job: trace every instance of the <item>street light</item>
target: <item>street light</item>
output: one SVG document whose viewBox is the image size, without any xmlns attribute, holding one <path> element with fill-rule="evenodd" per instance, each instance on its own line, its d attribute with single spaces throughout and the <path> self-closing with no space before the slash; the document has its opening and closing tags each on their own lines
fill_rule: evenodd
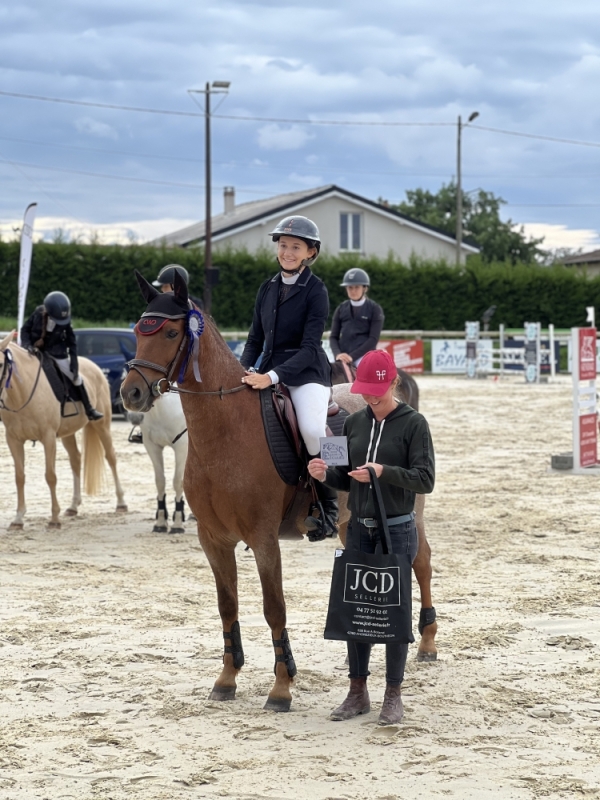
<svg viewBox="0 0 600 800">
<path fill-rule="evenodd" d="M 211 94 L 227 94 L 230 86 L 230 81 L 213 81 L 212 84 L 207 81 L 203 90 L 187 90 L 191 94 L 205 94 L 205 241 L 204 286 L 203 301 L 205 311 L 210 315 L 212 302 L 212 286 L 214 278 L 214 272 L 212 266 L 212 230 L 211 225 L 212 221 L 211 202 L 211 171 L 210 98 Z"/>
<path fill-rule="evenodd" d="M 467 122 L 463 124 L 460 116 L 458 116 L 457 127 L 457 187 L 456 210 L 456 267 L 460 266 L 461 260 L 462 236 L 463 231 L 462 220 L 462 191 L 461 168 L 461 141 L 462 129 L 479 116 L 479 112 L 475 111 L 469 115 Z"/>
</svg>

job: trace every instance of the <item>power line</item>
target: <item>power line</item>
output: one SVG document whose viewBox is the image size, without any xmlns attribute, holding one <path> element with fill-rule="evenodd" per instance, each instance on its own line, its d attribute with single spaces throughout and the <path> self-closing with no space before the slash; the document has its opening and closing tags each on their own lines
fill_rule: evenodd
<svg viewBox="0 0 600 800">
<path fill-rule="evenodd" d="M 372 126 L 391 127 L 414 126 L 421 127 L 425 126 L 439 127 L 455 126 L 455 122 L 401 122 L 367 121 L 337 120 L 295 119 L 238 115 L 224 115 L 212 114 L 211 116 L 222 119 L 246 121 L 277 122 L 292 124 L 306 124 L 344 126 Z M 191 117 L 205 117 L 204 113 L 160 109 L 83 101 L 4 91 L 0 89 L 0 95 L 4 96 L 48 102 L 90 107 L 146 113 Z"/>
<path fill-rule="evenodd" d="M 252 116 L 248 115 L 224 115 L 212 114 L 215 118 L 243 121 L 272 122 L 292 124 L 344 126 L 397 127 L 454 127 L 456 122 L 407 122 L 309 119 Z M 206 114 L 194 112 L 160 109 L 57 98 L 30 94 L 11 92 L 0 90 L 0 95 L 10 97 L 71 105 L 165 115 L 203 118 Z M 470 123 L 469 127 L 507 135 L 560 143 L 599 148 L 600 142 L 593 142 L 514 131 Z"/>
<path fill-rule="evenodd" d="M 575 140 L 571 139 L 519 132 L 484 126 L 474 124 L 470 123 L 469 127 L 492 132 L 513 136 L 553 142 L 559 143 L 572 144 L 582 146 L 600 148 L 600 143 L 596 142 L 591 142 L 580 140 Z"/>
<path fill-rule="evenodd" d="M 121 155 L 138 158 L 173 161 L 192 164 L 204 164 L 204 160 L 185 157 L 143 153 L 102 148 L 90 147 L 54 142 L 45 142 L 12 137 L 0 136 L 0 141 L 4 141 L 73 150 L 81 152 L 89 152 L 113 155 Z M 362 170 L 352 169 L 342 165 L 322 165 L 314 165 L 314 171 L 329 173 L 379 175 L 403 177 L 434 178 L 448 178 L 448 172 L 414 172 L 366 169 Z M 276 165 L 265 163 L 243 163 L 230 160 L 226 161 L 217 161 L 213 160 L 211 164 L 238 169 L 262 169 L 276 171 L 298 170 L 298 164 L 282 165 Z M 534 178 L 559 177 L 568 174 L 571 178 L 574 172 L 560 173 L 553 171 L 548 173 L 526 173 L 520 172 L 514 177 L 525 178 Z M 510 178 L 510 174 L 503 173 L 465 173 L 465 177 L 472 179 L 487 178 Z"/>
<path fill-rule="evenodd" d="M 13 166 L 17 166 L 51 171 L 113 180 L 168 186 L 193 189 L 204 189 L 204 185 L 139 178 L 84 171 L 40 165 L 24 162 L 10 160 L 5 158 L 1 158 L 4 162 Z M 266 195 L 267 192 L 248 189 L 240 189 L 236 190 L 241 193 L 258 194 Z M 224 187 L 216 186 L 215 189 L 223 189 Z"/>
</svg>

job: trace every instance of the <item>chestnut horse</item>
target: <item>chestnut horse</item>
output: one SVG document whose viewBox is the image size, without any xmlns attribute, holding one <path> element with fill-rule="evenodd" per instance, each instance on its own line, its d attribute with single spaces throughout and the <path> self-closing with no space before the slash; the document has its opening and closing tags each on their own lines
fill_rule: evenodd
<svg viewBox="0 0 600 800">
<path fill-rule="evenodd" d="M 258 392 L 241 383 L 245 371 L 220 335 L 213 321 L 206 316 L 204 330 L 198 341 L 198 365 L 202 380 L 195 382 L 192 360 L 188 363 L 179 389 L 189 437 L 188 454 L 184 477 L 184 490 L 197 521 L 199 540 L 213 571 L 225 643 L 222 670 L 210 694 L 211 700 L 234 700 L 236 690 L 236 677 L 244 662 L 238 614 L 237 572 L 234 548 L 241 540 L 253 550 L 262 587 L 264 615 L 271 630 L 275 657 L 275 681 L 265 704 L 266 710 L 289 711 L 292 699 L 290 689 L 296 669 L 286 629 L 286 609 L 282 584 L 281 556 L 278 537 L 279 526 L 296 489 L 281 480 L 273 463 L 264 431 Z M 121 390 L 124 406 L 131 411 L 148 411 L 156 396 L 170 390 L 182 364 L 189 344 L 184 313 L 168 316 L 160 321 L 153 335 L 141 335 L 136 327 L 137 351 Z M 187 287 L 176 272 L 173 297 L 182 309 L 188 301 Z M 138 281 L 150 310 L 160 295 L 139 273 Z M 343 524 L 349 518 L 344 495 L 340 500 L 340 520 Z"/>
</svg>

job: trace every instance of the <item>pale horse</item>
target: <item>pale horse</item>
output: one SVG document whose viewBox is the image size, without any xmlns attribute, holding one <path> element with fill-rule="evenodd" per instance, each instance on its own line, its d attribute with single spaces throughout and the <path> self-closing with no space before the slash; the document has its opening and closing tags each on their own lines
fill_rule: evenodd
<svg viewBox="0 0 600 800">
<path fill-rule="evenodd" d="M 154 400 L 152 407 L 148 412 L 127 412 L 127 419 L 134 425 L 138 425 L 142 432 L 143 444 L 153 464 L 157 494 L 157 509 L 153 531 L 163 533 L 169 532 L 173 534 L 185 532 L 184 524 L 185 520 L 183 489 L 183 478 L 188 449 L 188 437 L 186 424 L 179 395 L 174 392 L 170 392 Z M 172 447 L 175 458 L 175 468 L 173 478 L 173 486 L 175 493 L 175 508 L 172 528 L 168 528 L 169 518 L 166 500 L 166 481 L 164 465 L 164 447 Z"/>
<path fill-rule="evenodd" d="M 84 488 L 87 494 L 96 494 L 101 486 L 103 474 L 103 456 L 105 456 L 113 475 L 117 498 L 117 512 L 127 511 L 122 488 L 117 473 L 116 456 L 111 437 L 111 404 L 109 388 L 105 376 L 95 364 L 86 358 L 79 358 L 79 370 L 84 380 L 92 405 L 104 415 L 102 419 L 93 422 L 89 421 L 80 402 L 76 404 L 77 414 L 61 418 L 61 407 L 53 392 L 38 358 L 16 344 L 13 331 L 0 341 L 0 418 L 4 424 L 7 442 L 14 461 L 17 492 L 17 513 L 9 527 L 22 529 L 25 512 L 25 441 L 38 441 L 43 445 L 45 456 L 45 476 L 51 495 L 51 516 L 48 527 L 60 529 L 59 508 L 56 492 L 57 478 L 55 468 L 57 438 L 61 440 L 68 454 L 73 477 L 73 497 L 64 516 L 75 516 L 81 503 L 81 455 L 76 440 L 76 431 L 83 429 Z"/>
</svg>

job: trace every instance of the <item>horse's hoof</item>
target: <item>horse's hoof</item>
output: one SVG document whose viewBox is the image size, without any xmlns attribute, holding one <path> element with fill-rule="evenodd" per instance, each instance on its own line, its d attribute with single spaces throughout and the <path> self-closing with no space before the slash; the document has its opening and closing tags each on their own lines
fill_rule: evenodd
<svg viewBox="0 0 600 800">
<path fill-rule="evenodd" d="M 166 525 L 155 525 L 152 530 L 157 533 L 167 533 L 168 529 Z"/>
<path fill-rule="evenodd" d="M 60 529 L 61 527 L 61 522 L 59 521 L 49 521 L 47 527 L 50 529 Z"/>
<path fill-rule="evenodd" d="M 291 707 L 292 699 L 278 698 L 271 698 L 269 697 L 265 703 L 264 710 L 268 711 L 279 712 L 289 712 Z"/>
<path fill-rule="evenodd" d="M 416 662 L 424 663 L 433 662 L 437 660 L 437 652 L 425 652 L 427 651 L 422 652 L 418 651 L 416 657 Z"/>
<path fill-rule="evenodd" d="M 10 530 L 23 530 L 24 526 L 24 522 L 11 522 L 8 528 Z"/>
<path fill-rule="evenodd" d="M 65 517 L 72 517 L 77 516 L 78 512 L 79 511 L 75 508 L 67 508 L 64 514 Z"/>
<path fill-rule="evenodd" d="M 122 505 L 117 505 L 116 510 L 117 513 L 124 513 L 128 512 L 128 506 L 125 504 L 120 504 Z"/>
<path fill-rule="evenodd" d="M 169 533 L 174 534 L 180 534 L 185 533 L 185 529 L 182 527 L 171 527 Z"/>
<path fill-rule="evenodd" d="M 208 700 L 225 701 L 231 701 L 235 700 L 236 687 L 228 687 L 224 686 L 222 687 L 214 686 L 209 696 Z"/>
</svg>

